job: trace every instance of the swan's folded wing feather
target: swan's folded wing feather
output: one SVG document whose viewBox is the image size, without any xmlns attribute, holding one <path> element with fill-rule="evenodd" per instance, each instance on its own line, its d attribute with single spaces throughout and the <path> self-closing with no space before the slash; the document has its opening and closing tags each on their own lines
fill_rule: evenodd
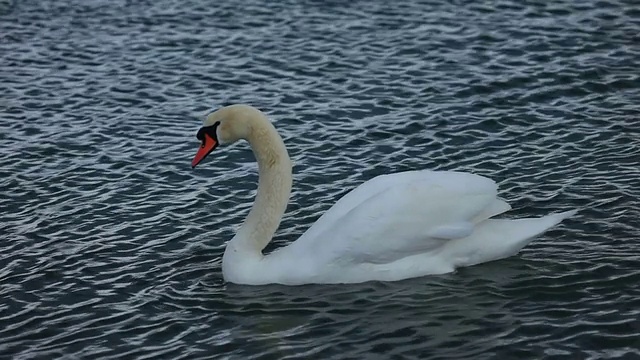
<svg viewBox="0 0 640 360">
<path fill-rule="evenodd" d="M 427 235 L 432 238 L 450 240 L 467 237 L 473 232 L 474 228 L 474 223 L 467 221 L 462 221 L 458 222 L 454 222 L 436 227 L 428 232 Z"/>
<path fill-rule="evenodd" d="M 409 184 L 417 182 L 424 186 L 436 191 L 443 189 L 456 194 L 497 193 L 497 185 L 493 180 L 473 174 L 451 171 L 417 170 L 381 175 L 367 181 L 351 191 L 341 198 L 316 221 L 302 236 L 298 241 L 306 239 L 302 242 L 319 237 L 323 233 L 332 232 L 337 223 L 342 222 L 345 215 L 366 201 L 371 201 L 371 204 L 378 205 L 373 197 L 381 196 L 383 192 L 393 191 L 402 191 L 408 188 Z"/>
<path fill-rule="evenodd" d="M 455 239 L 467 237 L 473 231 L 475 218 L 495 205 L 497 191 L 495 183 L 488 179 L 467 174 L 448 172 L 443 177 L 431 176 L 413 178 L 408 181 L 402 182 L 402 186 L 388 186 L 366 197 L 360 202 L 343 213 L 339 218 L 317 224 L 316 231 L 304 235 L 296 242 L 317 257 L 329 262 L 358 262 L 381 263 L 391 262 L 409 255 L 436 250 L 446 242 Z"/>
</svg>

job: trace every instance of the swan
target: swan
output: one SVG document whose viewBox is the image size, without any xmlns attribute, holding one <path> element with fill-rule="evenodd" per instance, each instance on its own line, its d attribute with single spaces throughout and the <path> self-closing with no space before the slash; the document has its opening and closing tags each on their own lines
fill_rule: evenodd
<svg viewBox="0 0 640 360">
<path fill-rule="evenodd" d="M 261 252 L 273 237 L 285 212 L 292 186 L 292 164 L 283 140 L 265 114 L 251 105 L 236 104 L 223 107 L 207 115 L 196 135 L 201 144 L 192 162 L 193 169 L 219 146 L 246 139 L 258 163 L 259 179 L 254 203 L 244 222 L 226 246 L 221 263 L 224 282 L 248 285 L 281 284 L 285 285 L 355 283 L 371 281 L 395 281 L 409 278 L 453 272 L 456 268 L 478 264 L 515 255 L 536 236 L 575 214 L 575 209 L 538 218 L 498 219 L 492 218 L 511 209 L 510 205 L 497 196 L 497 184 L 488 178 L 464 172 L 419 170 L 380 175 L 363 183 L 340 199 L 295 241 L 266 255 Z"/>
</svg>

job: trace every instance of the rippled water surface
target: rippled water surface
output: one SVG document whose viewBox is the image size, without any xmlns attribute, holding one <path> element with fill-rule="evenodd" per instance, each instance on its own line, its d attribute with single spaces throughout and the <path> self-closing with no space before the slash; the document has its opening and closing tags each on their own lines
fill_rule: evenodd
<svg viewBox="0 0 640 360">
<path fill-rule="evenodd" d="M 387 359 L 640 358 L 640 37 L 640 5 L 634 1 L 263 1 L 79 1 L 3 1 L 0 20 L 0 354 L 7 358 L 283 359 L 304 358 Z M 258 168 L 246 143 L 219 150 L 194 171 L 189 166 L 198 144 L 194 136 L 201 123 L 197 115 L 235 101 L 249 103 L 267 112 L 282 134 L 295 162 L 294 189 L 290 205 L 272 248 L 292 242 L 344 193 L 377 174 L 416 169 L 466 170 L 495 179 L 513 209 L 507 216 L 535 216 L 578 207 L 580 214 L 539 237 L 515 257 L 459 270 L 452 274 L 388 283 L 368 283 L 348 286 L 246 287 L 223 283 L 220 267 L 224 246 L 247 213 L 255 193 Z"/>
</svg>

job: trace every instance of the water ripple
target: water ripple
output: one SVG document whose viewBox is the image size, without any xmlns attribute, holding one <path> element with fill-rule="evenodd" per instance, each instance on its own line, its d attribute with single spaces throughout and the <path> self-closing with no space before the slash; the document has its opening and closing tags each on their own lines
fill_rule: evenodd
<svg viewBox="0 0 640 360">
<path fill-rule="evenodd" d="M 350 1 L 215 2 L 187 1 L 19 1 L 0 3 L 0 190 L 0 319 L 0 353 L 2 358 L 169 358 L 173 359 L 248 358 L 380 358 L 458 359 L 509 358 L 640 358 L 640 263 L 639 250 L 640 146 L 637 122 L 640 99 L 639 51 L 640 11 L 629 1 L 550 2 L 497 0 L 482 3 Z M 496 179 L 503 196 L 513 205 L 512 216 L 534 216 L 578 207 L 581 214 L 542 236 L 515 257 L 460 270 L 454 274 L 387 283 L 375 282 L 348 286 L 246 287 L 223 283 L 220 268 L 223 247 L 247 213 L 256 191 L 257 167 L 245 144 L 224 149 L 196 172 L 190 170 L 201 113 L 231 102 L 248 102 L 267 112 L 283 135 L 295 165 L 292 201 L 271 249 L 292 242 L 344 193 L 377 174 L 423 168 L 470 171 Z"/>
</svg>

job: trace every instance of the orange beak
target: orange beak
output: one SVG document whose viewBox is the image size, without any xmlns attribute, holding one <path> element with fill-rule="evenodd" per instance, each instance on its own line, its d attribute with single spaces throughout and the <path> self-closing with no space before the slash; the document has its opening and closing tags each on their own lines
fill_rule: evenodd
<svg viewBox="0 0 640 360">
<path fill-rule="evenodd" d="M 203 141 L 196 154 L 192 161 L 192 168 L 194 168 L 210 153 L 217 147 L 218 143 L 216 140 L 209 135 L 205 133 Z"/>
</svg>

